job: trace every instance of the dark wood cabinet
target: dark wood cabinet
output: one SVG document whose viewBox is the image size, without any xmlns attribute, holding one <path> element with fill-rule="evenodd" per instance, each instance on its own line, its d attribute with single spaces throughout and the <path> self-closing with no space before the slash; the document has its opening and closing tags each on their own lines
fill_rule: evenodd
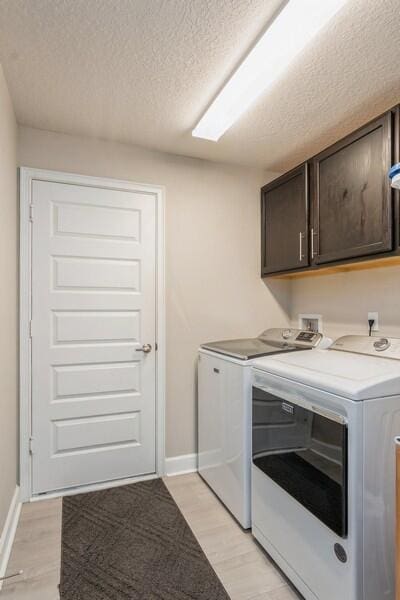
<svg viewBox="0 0 400 600">
<path fill-rule="evenodd" d="M 309 265 L 308 218 L 309 199 L 308 172 L 308 164 L 306 163 L 263 187 L 261 196 L 262 244 L 262 275 L 301 268 Z"/>
<path fill-rule="evenodd" d="M 390 251 L 393 247 L 392 230 L 392 193 L 388 176 L 388 172 L 393 160 L 392 153 L 392 114 L 388 113 L 313 158 L 313 226 L 311 232 L 311 245 L 314 264 L 320 264 Z"/>
<path fill-rule="evenodd" d="M 400 107 L 396 107 L 330 147 L 300 166 L 263 187 L 261 191 L 261 242 L 262 276 L 277 275 L 293 277 L 308 271 L 343 269 L 375 265 L 396 261 L 400 264 L 400 194 L 391 188 L 388 173 L 391 166 L 400 160 Z"/>
</svg>

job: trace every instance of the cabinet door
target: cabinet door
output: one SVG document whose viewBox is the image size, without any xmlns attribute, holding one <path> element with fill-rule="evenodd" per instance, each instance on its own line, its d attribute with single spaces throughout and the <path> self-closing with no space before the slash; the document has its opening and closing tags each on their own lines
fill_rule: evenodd
<svg viewBox="0 0 400 600">
<path fill-rule="evenodd" d="M 308 164 L 306 163 L 281 177 L 262 188 L 261 205 L 261 216 L 262 230 L 261 234 L 262 246 L 262 276 L 276 272 L 293 270 L 309 265 L 308 237 Z"/>
<path fill-rule="evenodd" d="M 313 161 L 314 190 L 313 199 L 313 228 L 311 232 L 311 251 L 313 263 L 319 264 L 359 257 L 392 250 L 392 195 L 387 174 L 392 162 L 392 116 L 390 112 L 351 135 L 315 157 Z"/>
</svg>

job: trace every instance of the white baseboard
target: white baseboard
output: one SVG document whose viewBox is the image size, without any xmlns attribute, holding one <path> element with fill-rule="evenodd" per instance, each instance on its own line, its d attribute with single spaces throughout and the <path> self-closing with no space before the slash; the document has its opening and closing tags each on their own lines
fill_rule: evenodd
<svg viewBox="0 0 400 600">
<path fill-rule="evenodd" d="M 168 476 L 196 472 L 197 470 L 197 453 L 192 454 L 183 455 L 167 458 L 165 460 L 165 474 Z"/>
<path fill-rule="evenodd" d="M 6 573 L 8 562 L 10 557 L 21 510 L 22 504 L 20 500 L 20 490 L 19 486 L 16 486 L 10 505 L 9 509 L 0 539 L 0 577 L 4 577 Z M 0 581 L 0 591 L 2 586 L 2 581 Z"/>
</svg>

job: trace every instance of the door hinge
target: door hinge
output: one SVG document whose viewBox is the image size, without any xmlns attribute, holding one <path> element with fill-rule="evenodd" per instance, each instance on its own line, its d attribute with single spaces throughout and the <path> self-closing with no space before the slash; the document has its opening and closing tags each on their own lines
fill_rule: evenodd
<svg viewBox="0 0 400 600">
<path fill-rule="evenodd" d="M 155 342 L 155 351 L 159 350 L 158 349 L 158 344 L 159 343 Z"/>
<path fill-rule="evenodd" d="M 32 456 L 34 452 L 34 439 L 35 438 L 31 437 L 29 439 L 29 452 Z"/>
<path fill-rule="evenodd" d="M 33 204 L 30 204 L 29 207 L 29 221 L 32 222 L 33 222 Z"/>
<path fill-rule="evenodd" d="M 29 322 L 29 337 L 32 338 L 33 336 L 33 322 L 31 319 Z"/>
</svg>

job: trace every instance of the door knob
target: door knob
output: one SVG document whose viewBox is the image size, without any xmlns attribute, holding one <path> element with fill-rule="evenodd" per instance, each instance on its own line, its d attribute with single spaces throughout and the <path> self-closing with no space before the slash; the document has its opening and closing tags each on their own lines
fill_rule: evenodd
<svg viewBox="0 0 400 600">
<path fill-rule="evenodd" d="M 140 348 L 136 349 L 137 352 L 141 352 L 146 353 L 146 354 L 151 352 L 152 348 L 151 344 L 145 344 Z"/>
</svg>

